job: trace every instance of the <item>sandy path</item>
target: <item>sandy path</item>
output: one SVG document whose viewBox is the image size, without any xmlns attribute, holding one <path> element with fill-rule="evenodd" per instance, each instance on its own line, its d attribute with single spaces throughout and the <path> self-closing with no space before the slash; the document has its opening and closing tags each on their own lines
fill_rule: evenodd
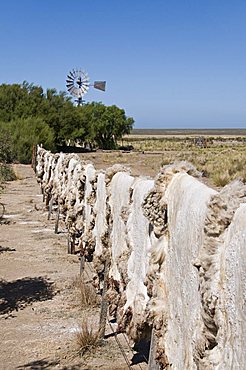
<svg viewBox="0 0 246 370">
<path fill-rule="evenodd" d="M 95 355 L 88 359 L 82 359 L 76 355 L 74 334 L 82 314 L 81 309 L 76 301 L 73 282 L 79 271 L 79 262 L 77 256 L 67 255 L 67 245 L 65 233 L 54 234 L 54 220 L 47 221 L 47 213 L 44 209 L 40 190 L 30 166 L 16 164 L 15 169 L 19 180 L 7 184 L 5 191 L 1 196 L 1 200 L 6 206 L 6 223 L 0 225 L 0 339 L 1 343 L 0 360 L 0 370 L 25 369 L 61 369 L 65 370 L 88 369 L 128 369 L 113 339 L 109 339 L 104 348 L 99 349 Z M 95 317 L 95 312 L 91 312 L 88 316 Z M 138 369 L 140 365 L 134 365 L 132 369 Z M 142 369 L 146 369 L 146 364 L 141 364 Z M 133 356 L 128 350 L 129 360 Z"/>
</svg>

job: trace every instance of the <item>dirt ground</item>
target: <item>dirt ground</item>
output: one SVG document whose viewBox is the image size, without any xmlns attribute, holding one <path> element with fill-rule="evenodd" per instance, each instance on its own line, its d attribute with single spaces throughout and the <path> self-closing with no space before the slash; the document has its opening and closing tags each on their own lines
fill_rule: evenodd
<svg viewBox="0 0 246 370">
<path fill-rule="evenodd" d="M 143 152 L 145 153 L 131 151 L 127 152 L 121 151 L 99 151 L 89 153 L 80 153 L 79 155 L 81 159 L 87 161 L 91 161 L 95 165 L 96 169 L 105 169 L 111 166 L 116 163 L 125 166 L 129 168 L 133 176 L 149 176 L 153 178 L 158 174 L 165 158 L 165 153 L 161 152 Z"/>
<path fill-rule="evenodd" d="M 92 354 L 84 358 L 79 356 L 76 345 L 76 334 L 82 318 L 86 314 L 87 320 L 96 327 L 99 317 L 99 308 L 91 311 L 83 312 L 76 296 L 74 282 L 79 273 L 79 260 L 77 255 L 68 255 L 66 233 L 61 228 L 58 234 L 54 233 L 55 214 L 48 222 L 41 194 L 32 169 L 27 165 L 14 165 L 18 180 L 7 183 L 4 193 L 0 195 L 0 202 L 4 203 L 6 210 L 4 221 L 0 223 L 0 370 L 25 369 L 33 370 L 50 369 L 74 370 L 81 369 L 121 370 L 130 368 L 126 363 L 111 331 L 108 326 L 105 343 Z M 147 369 L 146 363 L 127 344 L 124 336 L 118 337 L 126 353 L 132 369 Z"/>
</svg>

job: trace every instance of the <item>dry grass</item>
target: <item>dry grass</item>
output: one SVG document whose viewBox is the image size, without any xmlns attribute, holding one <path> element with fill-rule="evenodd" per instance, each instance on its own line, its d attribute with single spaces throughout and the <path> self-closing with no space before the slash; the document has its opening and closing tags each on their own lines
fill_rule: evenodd
<svg viewBox="0 0 246 370">
<path fill-rule="evenodd" d="M 79 300 L 79 303 L 82 308 L 93 308 L 98 306 L 99 302 L 95 289 L 89 282 L 85 282 L 83 277 L 79 276 L 77 277 L 76 277 L 74 281 L 74 285 L 76 289 L 76 294 Z"/>
<path fill-rule="evenodd" d="M 99 346 L 99 331 L 97 330 L 93 330 L 92 328 L 92 324 L 89 325 L 87 318 L 83 318 L 81 325 L 77 333 L 76 334 L 76 343 L 78 348 L 78 352 L 80 356 L 83 356 L 92 352 Z"/>
<path fill-rule="evenodd" d="M 125 140 L 128 145 L 133 145 L 136 151 L 137 150 L 150 153 L 158 151 L 162 159 L 160 165 L 162 166 L 173 162 L 177 160 L 185 160 L 191 163 L 209 179 L 212 184 L 218 187 L 222 187 L 234 179 L 239 179 L 246 182 L 246 137 L 206 137 L 206 147 L 202 148 L 195 146 L 194 137 L 190 137 L 186 136 L 182 137 L 150 138 L 131 138 L 130 136 Z M 153 162 L 148 164 L 153 167 Z"/>
<path fill-rule="evenodd" d="M 207 178 L 207 182 L 210 186 L 221 187 L 235 179 L 240 179 L 245 182 L 246 180 L 246 136 L 233 136 L 229 137 L 215 136 L 206 136 L 206 140 L 207 146 L 203 148 L 197 147 L 194 140 L 195 136 L 182 135 L 177 137 L 173 136 L 159 137 L 142 136 L 136 137 L 130 135 L 123 140 L 123 146 L 133 145 L 134 149 L 132 152 L 109 151 L 81 154 L 81 159 L 86 160 L 91 159 L 97 169 L 104 169 L 111 166 L 115 163 L 119 163 L 131 168 L 133 176 L 145 175 L 155 177 L 159 172 L 162 166 L 178 161 L 187 161 L 193 164 Z"/>
</svg>

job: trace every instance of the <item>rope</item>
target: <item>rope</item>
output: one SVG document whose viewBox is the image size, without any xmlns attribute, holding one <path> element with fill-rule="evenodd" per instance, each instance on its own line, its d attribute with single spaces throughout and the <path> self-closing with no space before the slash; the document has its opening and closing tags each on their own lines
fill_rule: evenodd
<svg viewBox="0 0 246 370">
<path fill-rule="evenodd" d="M 128 367 L 130 369 L 132 368 L 130 363 L 124 350 L 117 336 L 117 334 L 114 330 L 111 323 L 110 322 L 108 318 L 107 320 L 112 332 L 113 333 L 117 344 L 120 349 L 121 352 Z"/>
<path fill-rule="evenodd" d="M 125 333 L 122 332 L 124 338 L 127 344 L 133 355 L 134 355 L 134 351 L 130 345 L 128 340 L 125 334 Z M 148 364 L 148 361 L 144 355 L 142 355 L 143 357 L 146 361 Z M 141 370 L 142 370 L 142 368 L 140 364 L 138 364 Z"/>
<path fill-rule="evenodd" d="M 0 203 L 0 209 L 1 207 L 0 214 L 1 212 L 0 217 L 0 219 L 2 219 L 4 215 L 5 211 L 5 207 L 3 203 Z"/>
<path fill-rule="evenodd" d="M 109 318 L 107 318 L 108 323 L 112 332 L 114 335 L 116 342 L 118 345 L 127 364 L 129 368 L 130 370 L 131 368 L 131 366 L 126 354 L 117 336 L 117 333 L 115 332 L 113 327 L 109 320 Z M 122 333 L 125 340 L 129 348 L 133 355 L 134 355 L 134 351 L 130 345 L 128 340 L 125 334 L 126 333 Z M 93 270 L 89 262 L 88 264 L 87 262 L 86 267 L 87 265 L 91 273 L 93 273 Z M 143 356 L 143 357 L 148 364 L 148 361 L 144 355 Z M 142 370 L 143 370 L 140 364 L 138 364 L 139 368 Z"/>
<path fill-rule="evenodd" d="M 88 267 L 88 269 L 89 269 L 91 274 L 93 274 L 94 273 L 90 265 L 90 263 L 86 263 L 86 260 L 85 263 L 83 272 L 85 272 L 88 278 L 91 280 L 91 276 L 90 276 L 88 271 L 87 271 L 86 267 Z"/>
</svg>

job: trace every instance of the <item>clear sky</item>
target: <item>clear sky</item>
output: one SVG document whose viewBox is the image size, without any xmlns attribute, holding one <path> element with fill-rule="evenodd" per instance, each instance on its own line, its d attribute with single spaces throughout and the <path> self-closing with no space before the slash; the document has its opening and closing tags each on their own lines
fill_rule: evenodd
<svg viewBox="0 0 246 370">
<path fill-rule="evenodd" d="M 67 73 L 74 68 L 81 68 L 88 72 L 91 80 L 107 80 L 107 89 L 105 93 L 91 88 L 84 97 L 86 101 L 101 101 L 108 106 L 114 104 L 125 109 L 127 115 L 135 118 L 135 128 L 246 128 L 246 0 L 79 0 L 0 0 L 0 83 L 21 83 L 25 80 L 45 88 L 55 88 L 59 91 L 66 90 L 65 82 Z"/>
</svg>

